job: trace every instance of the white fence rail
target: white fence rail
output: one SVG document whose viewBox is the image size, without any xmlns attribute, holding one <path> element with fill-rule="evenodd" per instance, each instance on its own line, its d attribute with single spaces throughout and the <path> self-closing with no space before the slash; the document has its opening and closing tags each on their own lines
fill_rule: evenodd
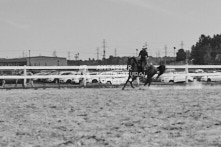
<svg viewBox="0 0 221 147">
<path fill-rule="evenodd" d="M 0 79 L 24 79 L 24 84 L 26 84 L 26 80 L 28 79 L 55 78 L 64 78 L 69 77 L 74 78 L 77 76 L 85 79 L 89 77 L 87 76 L 94 77 L 118 77 L 120 76 L 112 75 L 86 75 L 88 74 L 78 75 L 32 75 L 27 75 L 27 70 L 82 70 L 84 74 L 87 70 L 91 70 L 91 69 L 100 71 L 113 70 L 125 70 L 127 66 L 125 65 L 107 65 L 105 66 L 0 66 L 0 70 L 23 70 L 24 75 L 14 75 L 4 76 L 0 76 Z M 220 75 L 220 73 L 189 73 L 188 70 L 191 69 L 221 69 L 221 65 L 169 65 L 165 67 L 168 69 L 185 69 L 186 78 L 186 82 L 188 81 L 187 78 L 187 76 L 197 76 Z M 84 85 L 86 85 L 86 80 L 84 80 Z M 127 75 L 123 75 L 121 76 L 125 76 Z"/>
</svg>

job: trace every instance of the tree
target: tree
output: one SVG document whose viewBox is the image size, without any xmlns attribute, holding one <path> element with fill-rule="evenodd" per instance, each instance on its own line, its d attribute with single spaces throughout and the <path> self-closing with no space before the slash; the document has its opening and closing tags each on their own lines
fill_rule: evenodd
<svg viewBox="0 0 221 147">
<path fill-rule="evenodd" d="M 220 63 L 219 60 L 219 54 L 221 54 L 221 34 L 216 34 L 218 35 L 213 35 L 212 39 L 210 36 L 201 35 L 198 42 L 194 45 L 192 46 L 191 50 L 191 59 L 193 60 L 193 64 L 216 64 Z"/>
<path fill-rule="evenodd" d="M 177 53 L 175 54 L 177 54 L 176 59 L 177 62 L 181 61 L 185 61 L 186 57 L 186 51 L 185 53 L 184 49 L 179 49 Z"/>
<path fill-rule="evenodd" d="M 217 54 L 215 58 L 215 64 L 221 64 L 221 54 Z"/>
</svg>

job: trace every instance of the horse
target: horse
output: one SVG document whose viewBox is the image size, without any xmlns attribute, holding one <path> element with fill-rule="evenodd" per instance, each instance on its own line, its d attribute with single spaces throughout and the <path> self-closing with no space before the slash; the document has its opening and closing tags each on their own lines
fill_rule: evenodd
<svg viewBox="0 0 221 147">
<path fill-rule="evenodd" d="M 158 73 L 157 77 L 155 78 L 157 79 L 164 73 L 166 68 L 165 65 L 160 65 L 157 67 L 153 66 L 155 65 L 151 65 L 147 68 L 149 69 L 145 72 L 146 73 L 142 72 L 142 69 L 139 64 L 136 58 L 134 57 L 129 57 L 127 63 L 127 70 L 129 70 L 129 75 L 127 80 L 122 89 L 123 91 L 125 87 L 128 82 L 130 82 L 131 87 L 134 88 L 133 84 L 131 83 L 138 77 L 144 77 L 146 75 L 147 77 L 144 83 L 144 85 L 145 87 L 148 83 L 148 87 L 149 87 L 152 81 L 153 76 Z"/>
</svg>

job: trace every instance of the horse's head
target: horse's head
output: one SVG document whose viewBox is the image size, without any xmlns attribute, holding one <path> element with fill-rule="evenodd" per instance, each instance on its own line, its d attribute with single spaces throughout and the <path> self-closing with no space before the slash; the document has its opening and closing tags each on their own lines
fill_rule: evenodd
<svg viewBox="0 0 221 147">
<path fill-rule="evenodd" d="M 127 69 L 131 70 L 132 69 L 137 65 L 137 62 L 135 57 L 128 57 L 127 64 Z"/>
</svg>

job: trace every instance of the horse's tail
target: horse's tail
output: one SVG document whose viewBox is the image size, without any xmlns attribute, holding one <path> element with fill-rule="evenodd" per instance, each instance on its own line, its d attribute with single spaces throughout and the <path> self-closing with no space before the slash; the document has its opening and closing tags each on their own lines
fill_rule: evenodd
<svg viewBox="0 0 221 147">
<path fill-rule="evenodd" d="M 161 75 L 165 72 L 166 68 L 166 66 L 165 65 L 161 65 L 158 67 L 157 68 L 159 72 L 158 75 L 156 79 L 158 79 L 160 76 Z"/>
</svg>

